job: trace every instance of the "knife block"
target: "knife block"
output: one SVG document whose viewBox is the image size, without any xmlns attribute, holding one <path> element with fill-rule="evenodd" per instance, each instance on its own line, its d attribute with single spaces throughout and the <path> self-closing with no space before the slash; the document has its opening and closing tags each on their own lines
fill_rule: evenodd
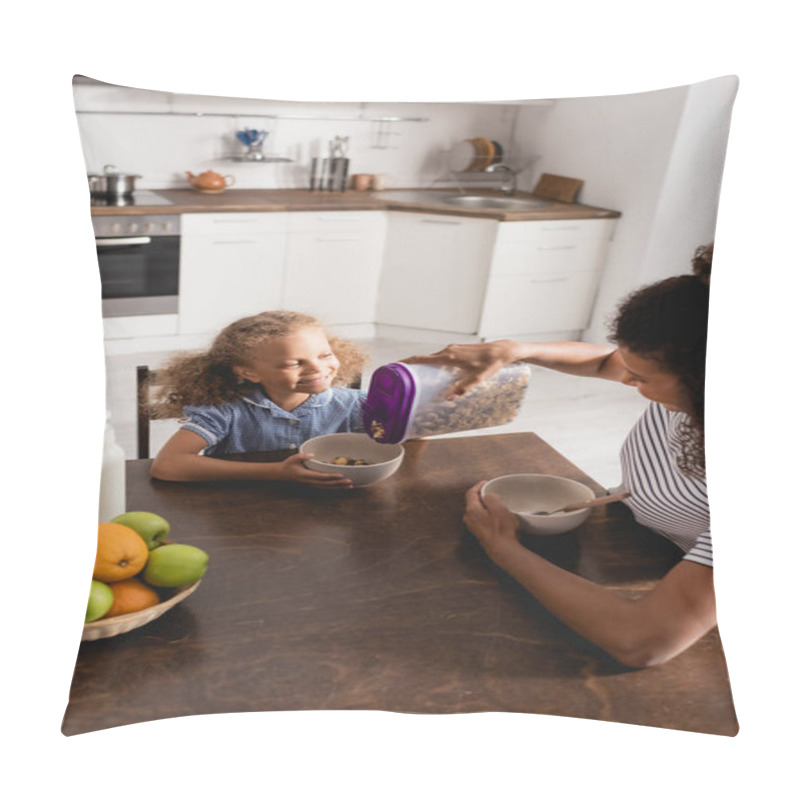
<svg viewBox="0 0 800 800">
<path fill-rule="evenodd" d="M 320 158 L 314 157 L 312 161 L 310 184 L 310 191 L 324 190 L 345 192 L 346 188 L 349 166 L 349 159 L 344 157 Z"/>
</svg>

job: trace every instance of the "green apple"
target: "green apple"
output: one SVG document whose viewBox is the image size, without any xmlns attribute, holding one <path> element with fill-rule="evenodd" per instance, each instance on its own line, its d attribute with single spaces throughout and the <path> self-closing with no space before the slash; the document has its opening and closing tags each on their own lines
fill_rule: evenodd
<svg viewBox="0 0 800 800">
<path fill-rule="evenodd" d="M 181 587 L 197 581 L 205 574 L 210 556 L 200 548 L 190 545 L 176 543 L 163 545 L 151 551 L 143 575 L 144 580 L 152 586 L 161 587 Z"/>
<path fill-rule="evenodd" d="M 166 519 L 154 513 L 146 511 L 129 511 L 112 518 L 111 522 L 124 525 L 133 529 L 143 538 L 151 550 L 161 545 L 168 535 L 170 530 L 170 524 Z"/>
<path fill-rule="evenodd" d="M 112 590 L 105 583 L 92 579 L 85 619 L 85 622 L 92 622 L 102 617 L 107 613 L 114 601 L 114 596 Z"/>
</svg>

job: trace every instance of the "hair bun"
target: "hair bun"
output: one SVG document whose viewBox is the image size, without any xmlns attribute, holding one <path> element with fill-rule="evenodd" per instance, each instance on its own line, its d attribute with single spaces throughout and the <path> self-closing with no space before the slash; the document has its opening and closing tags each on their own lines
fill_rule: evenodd
<svg viewBox="0 0 800 800">
<path fill-rule="evenodd" d="M 692 262 L 693 272 L 704 284 L 709 285 L 712 265 L 714 242 L 701 246 L 696 249 Z"/>
</svg>

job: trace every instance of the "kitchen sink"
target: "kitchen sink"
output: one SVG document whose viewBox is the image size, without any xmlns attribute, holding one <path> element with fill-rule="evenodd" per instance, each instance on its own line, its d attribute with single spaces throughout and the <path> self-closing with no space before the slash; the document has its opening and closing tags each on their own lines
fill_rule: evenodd
<svg viewBox="0 0 800 800">
<path fill-rule="evenodd" d="M 408 190 L 389 190 L 376 193 L 375 197 L 384 200 L 419 204 L 452 206 L 471 209 L 490 209 L 514 211 L 523 211 L 541 209 L 552 205 L 552 201 L 531 197 L 532 198 L 509 197 L 494 195 L 462 194 L 454 191 Z"/>
<path fill-rule="evenodd" d="M 551 201 L 543 200 L 534 198 L 528 199 L 505 197 L 470 195 L 457 195 L 445 198 L 443 202 L 449 205 L 471 208 L 485 208 L 523 211 L 543 208 L 553 205 Z"/>
<path fill-rule="evenodd" d="M 376 192 L 374 196 L 378 199 L 382 200 L 420 204 L 441 204 L 448 198 L 454 196 L 455 190 L 448 191 L 417 189 L 398 189 L 396 190 L 388 190 Z"/>
</svg>

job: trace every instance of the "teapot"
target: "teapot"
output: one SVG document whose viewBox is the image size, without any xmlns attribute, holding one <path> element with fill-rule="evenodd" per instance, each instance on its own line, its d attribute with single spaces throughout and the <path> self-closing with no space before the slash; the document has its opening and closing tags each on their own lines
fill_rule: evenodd
<svg viewBox="0 0 800 800">
<path fill-rule="evenodd" d="M 198 191 L 214 193 L 222 192 L 229 186 L 235 184 L 235 179 L 232 175 L 223 176 L 210 170 L 195 176 L 192 172 L 188 171 L 185 173 L 192 187 Z"/>
</svg>

